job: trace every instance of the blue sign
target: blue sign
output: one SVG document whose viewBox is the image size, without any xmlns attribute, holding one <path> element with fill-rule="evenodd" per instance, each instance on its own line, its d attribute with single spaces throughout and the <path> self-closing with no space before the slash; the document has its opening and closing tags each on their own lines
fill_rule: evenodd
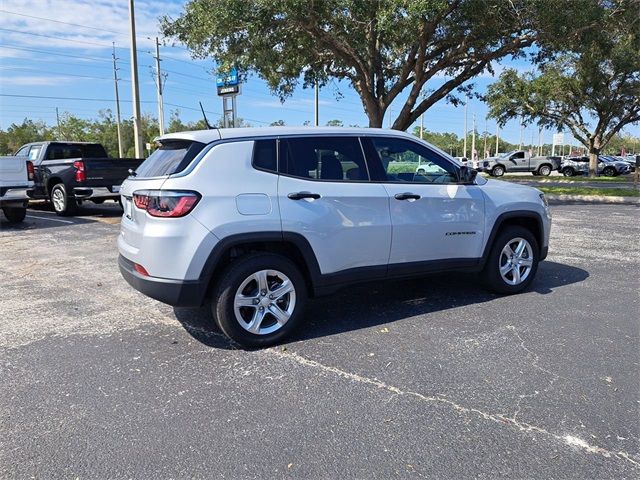
<svg viewBox="0 0 640 480">
<path fill-rule="evenodd" d="M 219 72 L 216 79 L 216 83 L 217 87 L 234 86 L 239 85 L 239 81 L 237 69 L 234 67 L 227 73 L 223 72 Z"/>
</svg>

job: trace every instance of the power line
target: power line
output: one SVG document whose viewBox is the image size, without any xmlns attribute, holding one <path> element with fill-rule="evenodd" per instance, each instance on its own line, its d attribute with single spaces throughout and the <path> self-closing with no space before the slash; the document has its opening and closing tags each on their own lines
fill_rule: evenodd
<svg viewBox="0 0 640 480">
<path fill-rule="evenodd" d="M 42 17 L 20 13 L 0 9 L 0 12 L 8 14 L 41 20 L 43 20 L 61 24 L 97 30 L 113 33 L 122 34 L 126 35 L 129 32 L 111 30 L 97 27 L 61 21 L 49 18 Z"/>
<path fill-rule="evenodd" d="M 114 99 L 89 98 L 87 97 L 64 97 L 50 96 L 30 95 L 8 94 L 0 93 L 0 96 L 4 97 L 21 98 L 28 98 L 49 99 L 60 100 L 83 101 L 91 101 L 110 102 L 114 102 Z M 155 101 L 141 101 L 141 103 L 155 103 Z M 124 102 L 132 103 L 132 100 L 120 100 Z"/>
<path fill-rule="evenodd" d="M 61 72 L 46 70 L 32 68 L 19 66 L 0 66 L 0 70 L 12 70 L 23 71 L 21 70 L 30 71 L 59 75 L 66 76 L 84 78 L 90 79 L 107 80 L 111 80 L 110 78 L 85 75 L 74 74 L 65 72 Z M 118 80 L 130 82 L 130 80 L 123 79 L 119 78 Z"/>
<path fill-rule="evenodd" d="M 57 52 L 47 51 L 42 50 L 23 47 L 12 45 L 2 44 L 4 45 L 0 45 L 0 48 L 12 49 L 13 50 L 19 50 L 40 53 L 48 55 L 61 56 L 75 58 L 79 58 L 85 60 L 101 61 L 106 62 L 111 62 L 111 60 L 104 58 L 96 57 L 65 54 Z"/>
</svg>

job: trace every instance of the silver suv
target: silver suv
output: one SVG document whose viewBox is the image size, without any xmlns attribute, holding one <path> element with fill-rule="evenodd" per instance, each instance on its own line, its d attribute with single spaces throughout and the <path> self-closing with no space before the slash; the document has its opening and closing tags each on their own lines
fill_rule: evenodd
<svg viewBox="0 0 640 480">
<path fill-rule="evenodd" d="M 121 187 L 124 212 L 118 241 L 120 272 L 133 287 L 151 297 L 175 306 L 200 306 L 210 302 L 214 318 L 224 333 L 244 346 L 266 346 L 282 340 L 302 319 L 302 311 L 308 297 L 329 294 L 348 284 L 454 270 L 481 272 L 489 287 L 501 293 L 519 293 L 533 281 L 539 262 L 547 256 L 551 219 L 544 195 L 534 188 L 479 177 L 440 150 L 406 133 L 380 129 L 310 128 L 277 128 L 206 130 L 165 135 L 158 141 L 161 145 Z M 417 172 L 417 165 L 430 165 L 426 172 Z"/>
</svg>

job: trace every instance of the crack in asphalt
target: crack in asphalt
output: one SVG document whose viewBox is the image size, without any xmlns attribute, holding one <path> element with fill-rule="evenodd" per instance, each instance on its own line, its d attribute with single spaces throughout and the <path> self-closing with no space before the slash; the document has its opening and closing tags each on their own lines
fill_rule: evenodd
<svg viewBox="0 0 640 480">
<path fill-rule="evenodd" d="M 463 414 L 473 414 L 485 420 L 491 421 L 503 426 L 509 426 L 521 432 L 534 432 L 551 438 L 565 445 L 578 448 L 586 452 L 608 458 L 615 458 L 631 464 L 636 468 L 640 470 L 640 459 L 636 459 L 630 454 L 624 451 L 614 452 L 596 445 L 592 445 L 579 438 L 569 435 L 562 435 L 528 423 L 517 421 L 515 417 L 511 418 L 500 414 L 493 414 L 476 408 L 464 406 L 442 396 L 431 396 L 412 391 L 402 389 L 379 380 L 370 378 L 354 373 L 348 372 L 339 368 L 325 365 L 319 362 L 305 357 L 295 352 L 289 352 L 272 348 L 263 351 L 283 359 L 296 362 L 297 364 L 321 370 L 356 383 L 364 384 L 388 391 L 396 395 L 413 397 L 423 402 L 444 404 Z"/>
</svg>

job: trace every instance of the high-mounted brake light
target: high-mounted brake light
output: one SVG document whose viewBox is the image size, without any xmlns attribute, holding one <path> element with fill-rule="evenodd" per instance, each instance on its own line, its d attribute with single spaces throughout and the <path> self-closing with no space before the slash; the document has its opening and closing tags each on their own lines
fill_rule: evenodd
<svg viewBox="0 0 640 480">
<path fill-rule="evenodd" d="M 76 182 L 82 182 L 86 181 L 86 177 L 85 166 L 84 161 L 79 160 L 81 161 L 75 161 L 74 160 L 73 165 L 76 170 L 75 174 L 75 178 Z"/>
<path fill-rule="evenodd" d="M 196 205 L 199 201 L 201 197 L 199 193 L 192 191 L 147 190 L 141 190 L 133 193 L 134 205 L 138 208 L 145 211 L 150 215 L 156 217 L 164 217 L 173 218 L 182 217 L 188 214 Z"/>
<path fill-rule="evenodd" d="M 28 178 L 29 181 L 34 181 L 35 179 L 35 172 L 33 163 L 30 161 L 26 161 L 26 165 Z"/>
</svg>

